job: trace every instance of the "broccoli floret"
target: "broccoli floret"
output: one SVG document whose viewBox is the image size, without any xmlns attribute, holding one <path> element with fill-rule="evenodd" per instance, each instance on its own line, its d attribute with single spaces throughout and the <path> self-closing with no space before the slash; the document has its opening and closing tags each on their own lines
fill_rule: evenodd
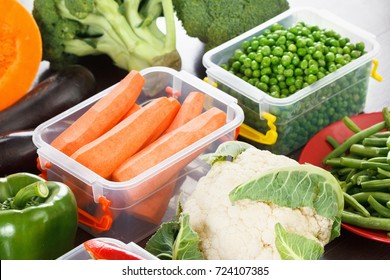
<svg viewBox="0 0 390 280">
<path fill-rule="evenodd" d="M 108 55 L 117 66 L 126 70 L 140 70 L 152 66 L 162 65 L 177 69 L 181 69 L 181 58 L 176 49 L 176 33 L 172 0 L 35 0 L 32 13 L 39 27 L 43 43 L 43 59 L 49 61 L 52 69 L 60 69 L 69 64 L 76 63 L 79 57 L 90 55 Z M 165 18 L 165 33 L 159 29 L 156 22 L 161 15 Z"/>
<path fill-rule="evenodd" d="M 235 37 L 289 9 L 289 4 L 287 0 L 198 0 L 194 1 L 182 0 L 173 0 L 174 7 L 178 18 L 181 22 L 188 35 L 192 37 L 196 37 L 206 44 L 206 50 L 211 49 Z"/>
</svg>

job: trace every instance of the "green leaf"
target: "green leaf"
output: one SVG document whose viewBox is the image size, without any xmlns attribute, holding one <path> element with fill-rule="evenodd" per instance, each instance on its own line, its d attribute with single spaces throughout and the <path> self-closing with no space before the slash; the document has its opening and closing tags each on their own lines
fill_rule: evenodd
<svg viewBox="0 0 390 280">
<path fill-rule="evenodd" d="M 189 214 L 182 214 L 181 219 L 181 223 L 180 230 L 177 236 L 174 247 L 173 256 L 173 260 L 200 260 L 204 259 L 203 255 L 199 249 L 199 237 L 197 233 L 190 227 L 189 220 Z"/>
<path fill-rule="evenodd" d="M 317 214 L 334 220 L 336 216 L 340 216 L 344 203 L 342 191 L 337 180 L 327 171 L 321 168 L 310 165 L 298 165 L 296 166 L 284 167 L 266 172 L 259 177 L 237 187 L 230 192 L 229 197 L 232 202 L 243 199 L 258 200 L 272 202 L 277 205 L 290 208 L 309 207 L 316 210 Z"/>
<path fill-rule="evenodd" d="M 297 234 L 288 232 L 284 229 L 280 223 L 275 224 L 275 236 L 276 234 L 275 243 L 276 247 L 280 255 L 282 260 L 317 260 L 321 257 L 324 252 L 324 248 L 320 243 L 316 241 Z"/>
<path fill-rule="evenodd" d="M 163 223 L 154 235 L 149 240 L 146 245 L 145 249 L 152 254 L 162 260 L 200 260 L 205 259 L 199 249 L 199 238 L 197 233 L 190 227 L 189 220 L 189 215 L 181 213 L 179 215 L 174 217 L 172 221 Z"/>
<path fill-rule="evenodd" d="M 334 221 L 332 229 L 331 240 L 340 235 L 340 219 L 344 204 L 343 194 L 338 182 L 331 173 L 321 168 L 307 164 L 280 168 L 266 172 L 259 177 L 246 183 L 242 184 L 238 186 L 230 192 L 229 197 L 233 204 L 237 200 L 247 199 L 271 202 L 279 206 L 293 208 L 308 207 L 314 209 L 318 215 L 329 218 Z"/>
<path fill-rule="evenodd" d="M 224 161 L 230 158 L 233 160 L 240 154 L 242 153 L 249 148 L 253 148 L 253 146 L 245 142 L 237 141 L 227 141 L 218 146 L 217 150 L 213 153 L 206 154 L 201 156 L 201 159 L 207 162 L 212 165 L 216 162 L 220 161 Z"/>
<path fill-rule="evenodd" d="M 162 224 L 155 234 L 150 238 L 146 244 L 145 249 L 149 252 L 154 255 L 158 258 L 162 260 L 172 260 L 176 237 L 178 235 L 180 228 L 180 223 L 177 221 L 171 221 Z"/>
</svg>

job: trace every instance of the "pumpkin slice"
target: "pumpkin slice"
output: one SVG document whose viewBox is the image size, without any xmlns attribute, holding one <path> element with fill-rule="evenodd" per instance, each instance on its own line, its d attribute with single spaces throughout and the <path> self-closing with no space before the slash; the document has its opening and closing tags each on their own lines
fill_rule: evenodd
<svg viewBox="0 0 390 280">
<path fill-rule="evenodd" d="M 38 72 L 39 66 L 42 59 L 42 45 L 40 31 L 33 17 L 25 7 L 16 0 L 1 0 L 0 3 L 0 92 L 0 111 L 10 106 L 20 99 L 29 89 L 32 85 L 35 78 Z"/>
</svg>

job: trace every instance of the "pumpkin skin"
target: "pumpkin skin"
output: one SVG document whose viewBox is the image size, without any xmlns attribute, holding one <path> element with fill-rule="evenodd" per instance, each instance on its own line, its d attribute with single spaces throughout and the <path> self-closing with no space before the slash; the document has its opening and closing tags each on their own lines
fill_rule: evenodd
<svg viewBox="0 0 390 280">
<path fill-rule="evenodd" d="M 0 3 L 0 92 L 0 111 L 12 105 L 28 92 L 29 88 L 31 87 L 38 72 L 42 56 L 42 44 L 40 31 L 33 17 L 25 7 L 16 0 L 1 0 Z"/>
</svg>

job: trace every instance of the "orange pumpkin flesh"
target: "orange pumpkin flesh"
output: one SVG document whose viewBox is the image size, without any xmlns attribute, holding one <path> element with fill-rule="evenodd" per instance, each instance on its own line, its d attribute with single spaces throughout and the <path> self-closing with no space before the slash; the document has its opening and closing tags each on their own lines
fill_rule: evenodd
<svg viewBox="0 0 390 280">
<path fill-rule="evenodd" d="M 42 45 L 40 31 L 33 17 L 20 3 L 15 0 L 1 0 L 0 3 L 0 98 L 0 111 L 12 105 L 27 93 L 33 82 L 37 74 L 42 57 Z"/>
</svg>

